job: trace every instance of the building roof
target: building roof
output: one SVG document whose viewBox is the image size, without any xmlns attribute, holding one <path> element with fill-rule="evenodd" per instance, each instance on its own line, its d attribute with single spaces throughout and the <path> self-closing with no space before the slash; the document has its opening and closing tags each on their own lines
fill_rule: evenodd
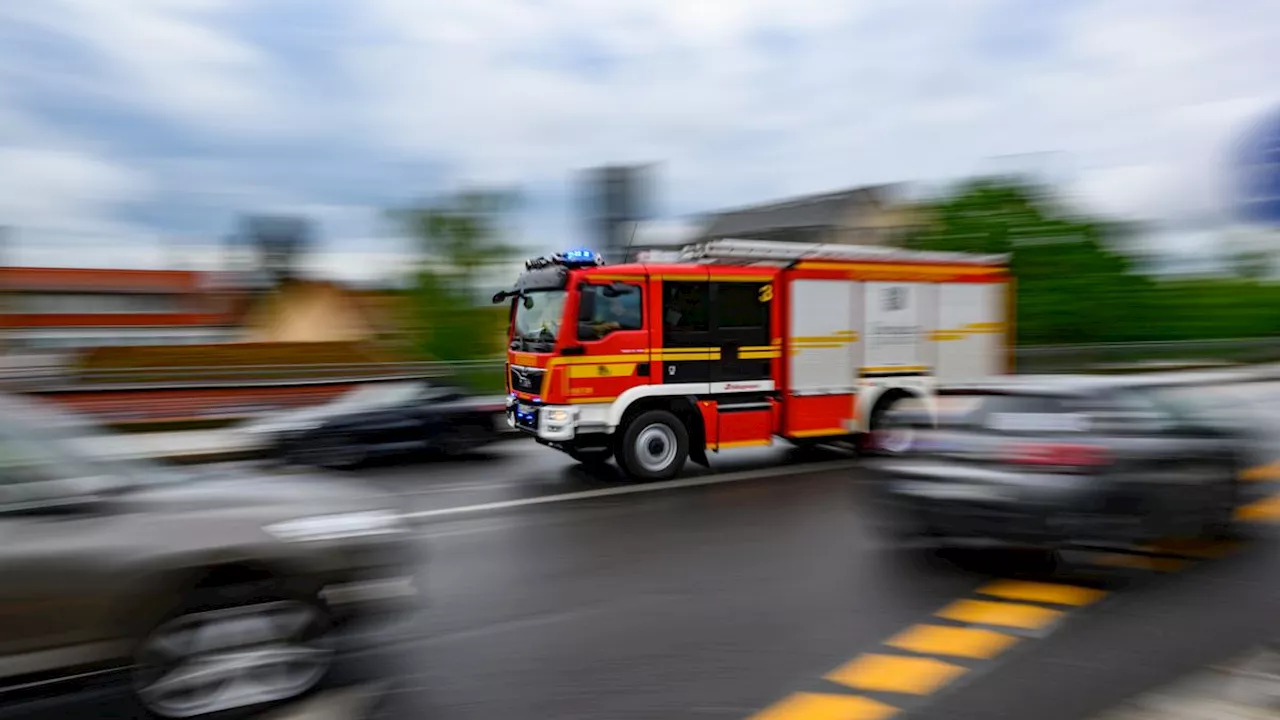
<svg viewBox="0 0 1280 720">
<path fill-rule="evenodd" d="M 734 209 L 710 215 L 708 224 L 701 234 L 705 237 L 722 237 L 743 236 L 761 232 L 789 229 L 818 228 L 838 226 L 853 202 L 868 202 L 876 206 L 884 204 L 895 185 L 878 185 L 851 189 L 829 193 L 799 197 L 777 202 Z"/>
<path fill-rule="evenodd" d="M 52 292 L 188 294 L 204 292 L 208 273 L 197 271 L 175 270 L 102 269 L 30 267 L 0 267 L 0 289 L 11 292 Z"/>
</svg>

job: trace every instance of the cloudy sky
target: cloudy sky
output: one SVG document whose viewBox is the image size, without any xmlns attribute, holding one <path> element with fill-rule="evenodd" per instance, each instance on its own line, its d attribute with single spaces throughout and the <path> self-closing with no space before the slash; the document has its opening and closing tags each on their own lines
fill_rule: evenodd
<svg viewBox="0 0 1280 720">
<path fill-rule="evenodd" d="M 43 0 L 2 3 L 0 25 L 0 222 L 15 228 L 17 262 L 66 265 L 148 265 L 208 262 L 210 242 L 227 233 L 240 210 L 307 212 L 323 225 L 318 270 L 350 277 L 389 273 L 402 258 L 403 246 L 380 220 L 380 208 L 467 183 L 518 185 L 527 198 L 516 225 L 521 241 L 540 249 L 580 243 L 571 179 L 579 168 L 614 162 L 659 162 L 659 211 L 666 217 L 867 183 L 948 179 L 1013 163 L 1051 172 L 1076 196 L 1096 210 L 1160 222 L 1162 243 L 1184 248 L 1222 223 L 1224 151 L 1243 129 L 1280 105 L 1280 2 L 1265 0 L 472 0 Z M 1048 152 L 1011 162 L 995 157 Z"/>
</svg>

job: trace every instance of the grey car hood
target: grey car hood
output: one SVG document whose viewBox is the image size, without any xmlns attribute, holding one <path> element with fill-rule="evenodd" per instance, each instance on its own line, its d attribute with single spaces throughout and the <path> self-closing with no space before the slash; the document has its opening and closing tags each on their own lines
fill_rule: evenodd
<svg viewBox="0 0 1280 720">
<path fill-rule="evenodd" d="M 181 480 L 134 486 L 117 498 L 130 511 L 170 513 L 243 512 L 252 516 L 286 518 L 376 510 L 395 510 L 395 498 L 368 486 L 317 475 L 270 476 L 260 475 L 202 474 Z"/>
</svg>

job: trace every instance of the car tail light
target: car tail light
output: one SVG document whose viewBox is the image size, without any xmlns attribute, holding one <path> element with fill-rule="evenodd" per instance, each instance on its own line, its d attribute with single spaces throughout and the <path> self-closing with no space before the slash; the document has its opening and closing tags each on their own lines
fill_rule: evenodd
<svg viewBox="0 0 1280 720">
<path fill-rule="evenodd" d="M 1085 468 L 1097 468 L 1111 463 L 1110 452 L 1104 447 L 1084 444 L 1050 443 L 1026 443 L 1012 446 L 1005 451 L 1005 460 L 1011 464 L 1044 467 Z"/>
</svg>

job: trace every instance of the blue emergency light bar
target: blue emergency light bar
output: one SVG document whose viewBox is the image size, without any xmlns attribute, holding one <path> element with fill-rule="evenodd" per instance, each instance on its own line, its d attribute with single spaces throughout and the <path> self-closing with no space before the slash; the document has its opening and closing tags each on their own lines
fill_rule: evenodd
<svg viewBox="0 0 1280 720">
<path fill-rule="evenodd" d="M 527 269 L 535 269 L 555 265 L 573 268 L 582 267 L 599 266 L 604 264 L 604 259 L 592 250 L 584 249 L 577 249 L 544 257 L 529 259 L 525 264 Z"/>
</svg>

